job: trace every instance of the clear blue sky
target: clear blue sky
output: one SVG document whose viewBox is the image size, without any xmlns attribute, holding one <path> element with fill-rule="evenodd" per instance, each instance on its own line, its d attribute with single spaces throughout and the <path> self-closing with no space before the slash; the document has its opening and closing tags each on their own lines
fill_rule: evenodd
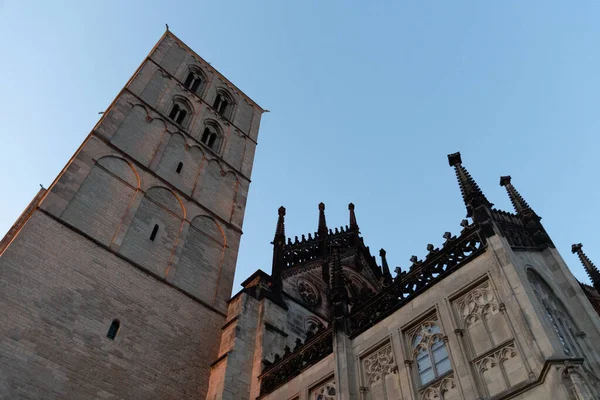
<svg viewBox="0 0 600 400">
<path fill-rule="evenodd" d="M 347 204 L 354 201 L 361 232 L 374 252 L 386 247 L 391 266 L 408 266 L 410 255 L 425 256 L 427 243 L 441 244 L 443 231 L 459 232 L 465 209 L 446 154 L 460 150 L 466 166 L 495 206 L 510 211 L 509 199 L 498 183 L 500 175 L 511 174 L 516 187 L 539 214 L 556 245 L 579 280 L 589 281 L 577 259 L 570 252 L 570 244 L 582 241 L 589 256 L 600 264 L 598 164 L 600 121 L 600 4 L 596 1 L 364 1 L 112 1 L 0 1 L 0 137 L 0 168 L 4 180 L 0 205 L 0 235 L 8 229 L 42 184 L 49 185 L 122 87 L 170 23 L 171 30 L 271 113 L 263 118 L 249 198 L 234 292 L 245 277 L 258 268 L 270 271 L 272 237 L 279 205 L 288 207 L 286 231 L 291 235 L 316 231 L 319 201 L 325 202 L 329 226 L 348 224 Z"/>
</svg>

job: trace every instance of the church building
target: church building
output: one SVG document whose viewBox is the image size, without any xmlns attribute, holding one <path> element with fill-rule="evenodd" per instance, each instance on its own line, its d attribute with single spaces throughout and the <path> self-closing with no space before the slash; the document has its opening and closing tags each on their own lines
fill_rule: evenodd
<svg viewBox="0 0 600 400">
<path fill-rule="evenodd" d="M 466 207 L 466 218 L 443 235 L 439 244 L 426 244 L 423 257 L 412 256 L 410 268 L 390 270 L 384 248 L 375 256 L 361 235 L 359 213 L 350 202 L 345 226 L 335 227 L 327 222 L 324 203 L 318 205 L 314 232 L 288 237 L 285 230 L 285 208 L 280 206 L 275 225 L 271 273 L 258 270 L 243 282 L 241 291 L 231 294 L 261 116 L 265 111 L 167 29 L 49 188 L 40 191 L 0 243 L 0 399 L 324 400 L 468 400 L 533 399 L 581 400 L 600 399 L 600 272 L 577 243 L 571 247 L 587 270 L 592 286 L 576 280 L 541 223 L 541 219 L 506 176 L 499 178 L 515 210 L 496 210 L 464 166 L 459 152 L 447 156 Z"/>
</svg>

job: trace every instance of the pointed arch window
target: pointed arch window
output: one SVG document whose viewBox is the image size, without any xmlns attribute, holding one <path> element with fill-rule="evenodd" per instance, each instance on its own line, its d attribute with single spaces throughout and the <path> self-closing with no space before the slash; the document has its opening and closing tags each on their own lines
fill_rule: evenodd
<svg viewBox="0 0 600 400">
<path fill-rule="evenodd" d="M 564 307 L 562 303 L 543 279 L 530 269 L 527 273 L 528 279 L 532 286 L 536 297 L 543 307 L 545 311 L 545 317 L 552 327 L 555 334 L 563 348 L 565 354 L 571 356 L 581 356 L 584 354 L 575 334 L 575 325 Z"/>
<path fill-rule="evenodd" d="M 451 364 L 444 337 L 436 321 L 428 321 L 418 326 L 413 332 L 411 338 L 411 345 L 414 359 L 415 367 L 421 386 L 424 386 L 441 376 L 451 371 Z"/>
</svg>

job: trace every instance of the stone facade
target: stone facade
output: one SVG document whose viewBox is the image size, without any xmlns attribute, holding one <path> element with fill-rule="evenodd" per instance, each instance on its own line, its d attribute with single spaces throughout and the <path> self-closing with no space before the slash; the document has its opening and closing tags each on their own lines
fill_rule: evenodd
<svg viewBox="0 0 600 400">
<path fill-rule="evenodd" d="M 2 242 L 0 264 L 0 305 L 5 321 L 0 328 L 0 398 L 21 399 L 81 399 L 85 398 L 128 399 L 165 399 L 204 398 L 207 394 L 211 364 L 218 356 L 220 330 L 227 314 L 262 109 L 177 38 L 168 30 L 156 45 L 49 188 L 39 194 Z"/>
<path fill-rule="evenodd" d="M 410 269 L 390 271 L 383 248 L 379 264 L 361 236 L 353 204 L 349 205 L 349 225 L 331 229 L 327 224 L 324 204 L 320 203 L 317 231 L 289 240 L 285 234 L 285 209 L 280 207 L 274 240 L 272 274 L 258 270 L 242 283 L 243 290 L 230 297 L 260 119 L 263 110 L 180 41 L 167 31 L 51 186 L 39 193 L 0 244 L 0 305 L 5 321 L 0 327 L 0 397 L 14 399 L 85 399 L 330 400 L 537 399 L 584 400 L 600 398 L 600 272 L 583 253 L 580 244 L 574 246 L 594 285 L 577 283 L 532 209 L 512 185 L 510 177 L 501 177 L 516 213 L 495 210 L 464 167 L 459 153 L 449 155 L 468 212 L 458 235 L 446 232 L 439 247 L 429 244 L 424 259 L 412 256 Z"/>
</svg>

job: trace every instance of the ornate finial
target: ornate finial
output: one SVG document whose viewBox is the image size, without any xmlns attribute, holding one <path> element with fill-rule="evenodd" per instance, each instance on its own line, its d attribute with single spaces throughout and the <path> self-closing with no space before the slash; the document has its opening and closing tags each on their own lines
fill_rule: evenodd
<svg viewBox="0 0 600 400">
<path fill-rule="evenodd" d="M 358 229 L 357 220 L 356 221 L 355 211 L 355 207 L 353 203 L 349 203 L 348 207 L 350 214 L 350 229 Z"/>
<path fill-rule="evenodd" d="M 324 210 L 325 212 L 325 205 L 322 201 L 318 206 L 319 210 L 319 214 L 318 231 L 322 238 L 326 237 L 328 232 L 325 215 Z"/>
<path fill-rule="evenodd" d="M 284 217 L 286 212 L 285 208 L 282 205 L 278 210 L 278 220 L 273 242 L 273 249 L 272 270 L 271 274 L 272 280 L 272 289 L 277 299 L 283 303 L 282 296 L 282 280 L 281 275 L 286 263 L 284 255 L 285 239 Z"/>
<path fill-rule="evenodd" d="M 519 214 L 531 213 L 535 214 L 528 204 L 518 192 L 514 187 L 511 182 L 511 176 L 502 176 L 500 179 L 500 186 L 504 186 L 506 188 L 508 195 L 515 210 Z"/>
<path fill-rule="evenodd" d="M 581 243 L 577 244 L 572 244 L 572 253 L 577 254 L 585 269 L 590 279 L 598 294 L 600 294 L 600 272 L 596 266 L 592 262 L 582 250 L 582 244 Z"/>
<path fill-rule="evenodd" d="M 165 24 L 166 28 L 166 31 L 169 31 L 169 26 L 166 22 Z"/>
<path fill-rule="evenodd" d="M 448 157 L 449 165 L 455 168 L 455 171 L 463 199 L 467 209 L 467 217 L 472 217 L 474 209 L 482 205 L 484 205 L 490 208 L 494 205 L 489 202 L 477 184 L 468 172 L 462 165 L 462 161 L 460 152 L 449 154 Z"/>
<path fill-rule="evenodd" d="M 275 237 L 277 239 L 279 234 L 280 235 L 285 238 L 284 217 L 286 215 L 286 211 L 285 207 L 281 206 L 278 210 L 278 220 L 276 228 Z"/>
<path fill-rule="evenodd" d="M 392 277 L 386 257 L 386 251 L 382 248 L 379 253 L 381 258 L 382 264 L 382 271 L 383 273 L 384 281 L 391 282 Z"/>
</svg>

